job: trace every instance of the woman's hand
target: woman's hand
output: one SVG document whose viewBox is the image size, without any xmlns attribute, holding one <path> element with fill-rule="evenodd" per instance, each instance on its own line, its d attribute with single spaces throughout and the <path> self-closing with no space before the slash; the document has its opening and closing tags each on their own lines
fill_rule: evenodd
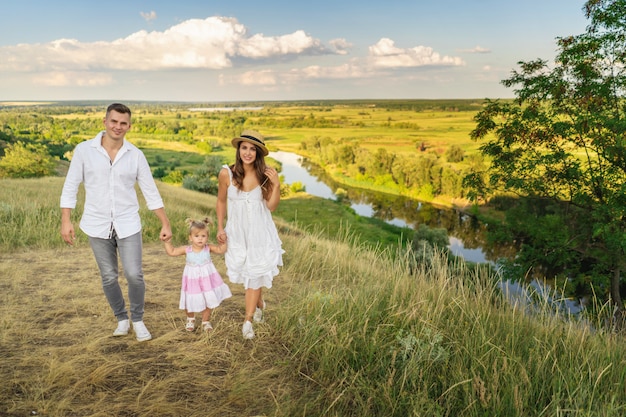
<svg viewBox="0 0 626 417">
<path fill-rule="evenodd" d="M 274 186 L 279 187 L 280 187 L 280 182 L 279 175 L 276 169 L 275 169 L 271 167 L 267 167 L 264 172 L 264 173 Z"/>
<path fill-rule="evenodd" d="M 226 232 L 222 229 L 220 229 L 217 234 L 216 237 L 219 244 L 225 244 L 227 241 L 227 236 Z"/>
</svg>

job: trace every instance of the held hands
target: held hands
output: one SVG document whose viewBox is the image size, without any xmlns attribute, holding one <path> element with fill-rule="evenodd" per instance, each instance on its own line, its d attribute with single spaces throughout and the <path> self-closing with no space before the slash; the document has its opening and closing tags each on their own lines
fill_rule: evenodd
<svg viewBox="0 0 626 417">
<path fill-rule="evenodd" d="M 226 243 L 227 241 L 227 236 L 226 232 L 222 229 L 220 229 L 217 234 L 216 237 L 219 244 L 222 245 Z"/>
<path fill-rule="evenodd" d="M 172 237 L 171 227 L 167 226 L 163 226 L 162 228 L 159 236 L 161 241 L 166 242 L 170 241 Z"/>
</svg>

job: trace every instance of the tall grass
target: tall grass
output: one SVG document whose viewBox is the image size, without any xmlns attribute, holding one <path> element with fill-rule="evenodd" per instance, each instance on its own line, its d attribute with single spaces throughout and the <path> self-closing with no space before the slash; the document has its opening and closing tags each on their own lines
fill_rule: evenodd
<svg viewBox="0 0 626 417">
<path fill-rule="evenodd" d="M 39 179 L 1 179 L 0 184 L 1 189 L 0 198 L 0 251 L 59 248 L 65 246 L 60 235 L 60 195 L 65 178 L 47 177 Z M 188 217 L 198 218 L 208 216 L 215 221 L 215 197 L 206 194 L 190 192 L 178 187 L 157 183 L 166 201 L 166 210 L 171 221 L 176 241 L 183 245 L 187 240 L 184 220 Z M 162 223 L 148 210 L 140 193 L 140 213 L 143 225 L 143 235 L 146 242 L 157 242 Z M 79 230 L 78 223 L 83 211 L 84 192 L 82 186 L 79 188 L 77 208 L 71 211 L 77 237 L 76 246 L 88 244 L 86 236 Z"/>
<path fill-rule="evenodd" d="M 272 289 L 264 293 L 268 302 L 267 322 L 257 326 L 257 339 L 243 342 L 240 327 L 243 311 L 243 292 L 234 286 L 235 297 L 216 310 L 214 334 L 201 337 L 186 334 L 176 305 L 181 265 L 166 258 L 158 238 L 159 221 L 143 208 L 146 272 L 149 282 L 146 319 L 156 339 L 144 344 L 110 337 L 110 311 L 100 290 L 95 263 L 86 264 L 91 251 L 80 237 L 76 248 L 67 249 L 60 239 L 58 197 L 63 179 L 1 180 L 0 333 L 0 415 L 101 416 L 215 416 L 220 415 L 315 416 L 626 416 L 626 345 L 622 336 L 605 333 L 595 326 L 557 315 L 548 301 L 532 311 L 504 300 L 496 281 L 486 269 L 467 269 L 462 262 L 451 266 L 439 255 L 426 265 L 415 265 L 415 254 L 398 249 L 375 249 L 363 244 L 348 230 L 341 230 L 332 241 L 276 218 L 286 252 L 285 264 Z M 159 183 L 178 243 L 186 242 L 183 218 L 213 214 L 214 197 Z M 219 258 L 214 261 L 223 272 L 223 264 Z"/>
<path fill-rule="evenodd" d="M 0 184 L 0 248 L 3 252 L 21 249 L 37 249 L 59 247 L 61 242 L 60 233 L 60 219 L 59 198 L 64 178 L 47 177 L 39 179 L 1 179 Z M 75 215 L 80 216 L 82 212 L 82 207 L 77 209 Z M 79 194 L 79 198 L 84 198 L 82 188 Z"/>
<path fill-rule="evenodd" d="M 626 349 L 623 338 L 591 331 L 589 326 L 574 320 L 564 321 L 554 314 L 548 302 L 530 316 L 523 308 L 516 308 L 503 300 L 496 282 L 484 271 L 470 271 L 460 264 L 452 268 L 437 257 L 432 268 L 413 271 L 411 256 L 390 256 L 354 246 L 319 240 L 307 235 L 291 248 L 295 255 L 288 266 L 289 273 L 302 284 L 293 296 L 283 304 L 278 330 L 288 342 L 298 372 L 310 381 L 313 388 L 298 400 L 311 416 L 379 415 L 390 416 L 559 416 L 626 416 Z"/>
</svg>

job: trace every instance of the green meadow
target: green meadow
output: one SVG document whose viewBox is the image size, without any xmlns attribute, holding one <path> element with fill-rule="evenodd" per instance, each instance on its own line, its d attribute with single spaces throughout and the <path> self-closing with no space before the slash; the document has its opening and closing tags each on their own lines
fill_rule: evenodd
<svg viewBox="0 0 626 417">
<path fill-rule="evenodd" d="M 155 154 L 163 152 L 166 156 L 176 152 L 181 162 L 177 170 L 191 172 L 190 153 L 221 156 L 226 161 L 232 161 L 233 153 L 228 140 L 244 129 L 256 129 L 263 133 L 269 149 L 298 153 L 320 166 L 336 181 L 347 186 L 404 195 L 441 205 L 465 207 L 470 204 L 464 197 L 465 192 L 459 184 L 452 190 L 441 189 L 442 177 L 454 177 L 457 184 L 470 167 L 483 161 L 478 152 L 479 144 L 471 140 L 469 134 L 475 125 L 474 116 L 483 104 L 481 100 L 415 100 L 393 101 L 355 101 L 251 103 L 259 105 L 257 110 L 244 109 L 225 112 L 207 111 L 191 111 L 180 106 L 176 108 L 142 110 L 129 137 L 145 150 L 153 165 Z M 352 162 L 328 161 L 328 153 L 333 153 L 344 145 L 352 148 L 355 156 Z M 411 180 L 415 185 L 398 184 L 391 177 L 417 176 L 416 171 L 425 171 L 423 178 Z M 446 152 L 457 148 L 462 154 L 461 160 L 449 162 Z M 389 161 L 380 173 L 376 167 L 381 150 Z M 424 167 L 416 170 L 407 167 L 410 161 L 427 160 Z M 168 127 L 177 134 L 163 133 Z"/>
<path fill-rule="evenodd" d="M 214 330 L 209 334 L 184 331 L 184 313 L 177 309 L 183 260 L 167 257 L 158 237 L 159 221 L 141 203 L 144 222 L 144 264 L 147 284 L 146 323 L 155 338 L 148 342 L 110 336 L 116 323 L 104 298 L 97 269 L 85 236 L 79 233 L 76 247 L 67 247 L 60 241 L 58 200 L 63 178 L 48 177 L 37 179 L 0 179 L 0 357 L 0 416 L 287 416 L 622 416 L 626 414 L 626 345 L 622 336 L 603 331 L 601 325 L 557 314 L 541 294 L 534 294 L 539 306 L 532 310 L 522 303 L 509 304 L 489 270 L 473 269 L 435 253 L 426 262 L 402 244 L 372 245 L 366 233 L 377 233 L 377 224 L 357 223 L 350 210 L 333 210 L 333 223 L 318 227 L 303 220 L 321 212 L 305 214 L 303 206 L 312 206 L 311 198 L 299 196 L 284 199 L 274 217 L 285 249 L 284 266 L 265 296 L 268 304 L 265 323 L 256 326 L 257 338 L 246 341 L 240 336 L 244 305 L 242 288 L 231 285 L 234 296 L 213 311 Z M 158 183 L 175 233 L 175 244 L 186 244 L 184 218 L 214 214 L 215 197 L 168 184 Z M 214 256 L 216 267 L 224 274 L 223 258 Z"/>
</svg>

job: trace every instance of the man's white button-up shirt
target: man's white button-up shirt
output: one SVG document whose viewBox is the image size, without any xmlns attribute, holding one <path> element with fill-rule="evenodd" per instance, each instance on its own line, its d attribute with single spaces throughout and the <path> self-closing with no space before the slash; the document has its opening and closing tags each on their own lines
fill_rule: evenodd
<svg viewBox="0 0 626 417">
<path fill-rule="evenodd" d="M 139 204 L 134 184 L 138 184 L 145 199 L 148 209 L 154 210 L 164 207 L 162 199 L 154 181 L 149 165 L 143 153 L 135 146 L 124 140 L 123 145 L 118 152 L 113 162 L 101 144 L 104 132 L 100 132 L 95 138 L 78 144 L 75 148 L 60 199 L 60 207 L 74 209 L 77 202 L 77 195 L 80 183 L 84 183 L 85 195 L 85 204 L 80 223 L 80 229 L 90 237 L 109 238 L 113 227 L 119 237 L 124 238 L 141 231 L 141 220 L 139 214 Z"/>
</svg>

